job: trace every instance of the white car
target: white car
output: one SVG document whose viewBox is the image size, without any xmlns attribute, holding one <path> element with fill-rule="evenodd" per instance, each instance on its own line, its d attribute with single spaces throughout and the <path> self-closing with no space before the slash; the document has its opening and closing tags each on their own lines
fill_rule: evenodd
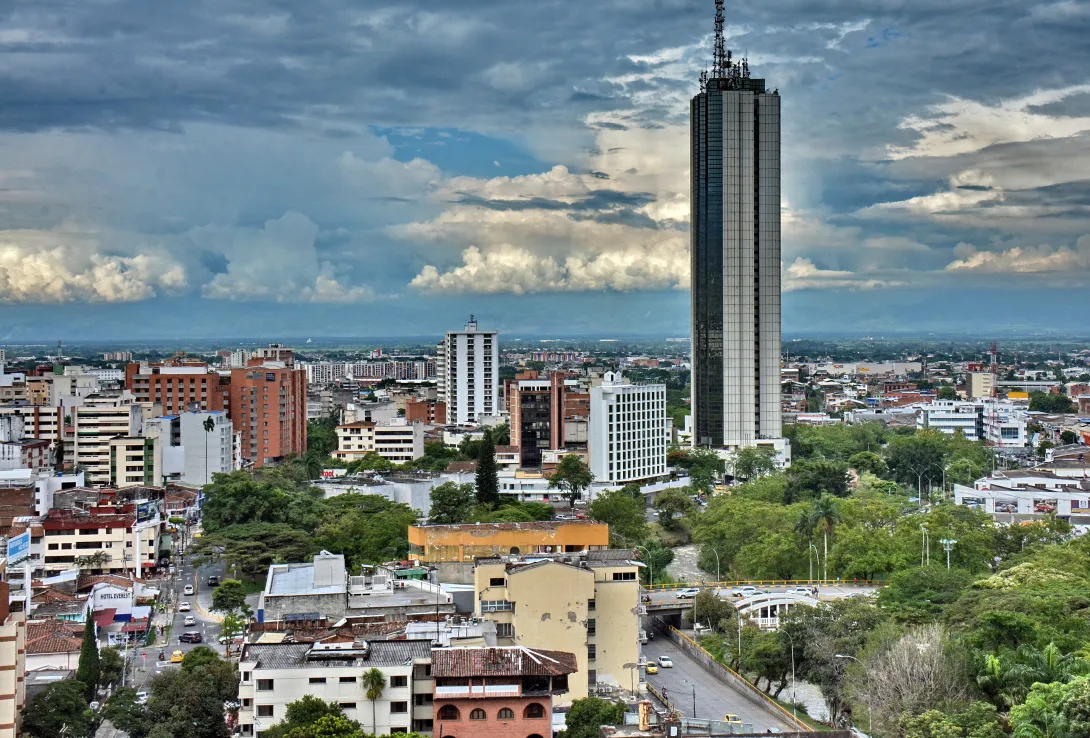
<svg viewBox="0 0 1090 738">
<path fill-rule="evenodd" d="M 193 585 L 185 585 L 183 592 L 184 595 L 194 595 L 194 589 Z"/>
<path fill-rule="evenodd" d="M 814 588 L 809 586 L 797 586 L 787 590 L 786 594 L 792 594 L 806 596 L 813 596 L 814 592 Z"/>
<path fill-rule="evenodd" d="M 192 609 L 190 603 L 186 602 L 180 602 L 178 609 L 179 612 L 188 612 Z"/>
<path fill-rule="evenodd" d="M 693 599 L 701 592 L 700 588 L 692 587 L 679 590 L 675 595 L 677 599 Z"/>
<path fill-rule="evenodd" d="M 749 585 L 739 587 L 736 593 L 736 596 L 741 597 L 748 597 L 755 596 L 759 591 L 756 586 Z"/>
<path fill-rule="evenodd" d="M 658 662 L 661 668 L 672 668 L 673 664 L 671 658 L 664 656 L 658 658 Z"/>
<path fill-rule="evenodd" d="M 184 626 L 196 626 L 196 621 L 195 617 L 190 615 L 185 617 L 184 622 Z"/>
<path fill-rule="evenodd" d="M 148 697 L 148 691 L 138 691 L 136 694 L 136 703 L 142 705 L 147 703 Z"/>
</svg>

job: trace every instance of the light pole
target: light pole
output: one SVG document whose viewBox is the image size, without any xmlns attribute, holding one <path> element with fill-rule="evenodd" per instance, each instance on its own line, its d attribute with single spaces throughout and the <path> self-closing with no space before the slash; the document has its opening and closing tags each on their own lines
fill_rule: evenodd
<svg viewBox="0 0 1090 738">
<path fill-rule="evenodd" d="M 719 585 L 721 581 L 720 576 L 720 559 L 717 550 L 713 548 L 712 550 L 716 557 L 717 565 L 717 571 L 716 584 L 718 589 Z"/>
<path fill-rule="evenodd" d="M 808 548 L 809 570 L 809 578 L 808 582 L 812 585 L 813 575 L 813 555 L 818 555 L 820 566 L 820 555 L 817 550 L 815 544 L 811 541 Z"/>
<path fill-rule="evenodd" d="M 638 545 L 634 547 L 641 550 L 647 554 L 647 561 L 649 569 L 649 586 L 653 588 L 653 564 L 651 560 L 651 556 L 650 552 L 647 548 L 643 546 Z"/>
<path fill-rule="evenodd" d="M 797 713 L 795 669 L 794 646 L 793 639 L 793 635 L 785 630 L 779 631 L 788 637 L 790 644 L 791 666 L 792 700 L 792 708 L 793 716 L 797 722 Z"/>
<path fill-rule="evenodd" d="M 864 673 L 867 680 L 867 700 L 868 722 L 868 735 L 873 734 L 873 717 L 871 707 L 871 685 L 869 673 L 864 668 Z M 862 666 L 862 662 L 857 658 L 853 656 L 841 654 L 835 654 L 834 658 L 854 661 Z"/>
<path fill-rule="evenodd" d="M 693 711 L 692 717 L 694 720 L 697 719 L 696 696 L 695 685 L 688 681 L 684 679 L 685 683 L 689 683 L 692 689 Z"/>
<path fill-rule="evenodd" d="M 957 541 L 954 539 L 948 539 L 944 538 L 939 540 L 946 554 L 946 561 L 947 569 L 950 570 L 950 555 L 953 548 Z"/>
<path fill-rule="evenodd" d="M 929 562 L 928 530 L 926 524 L 920 524 L 921 534 L 921 568 L 925 567 Z"/>
</svg>

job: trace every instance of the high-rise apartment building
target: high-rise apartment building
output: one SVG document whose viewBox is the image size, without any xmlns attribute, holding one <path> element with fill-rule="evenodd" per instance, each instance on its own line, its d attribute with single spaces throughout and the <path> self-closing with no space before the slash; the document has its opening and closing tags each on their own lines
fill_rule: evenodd
<svg viewBox="0 0 1090 738">
<path fill-rule="evenodd" d="M 306 374 L 304 370 L 290 368 L 281 361 L 265 361 L 251 358 L 251 367 L 231 370 L 229 412 L 234 427 L 241 435 L 241 457 L 257 468 L 292 454 L 301 455 L 306 451 L 307 408 L 306 393 Z"/>
<path fill-rule="evenodd" d="M 83 405 L 72 408 L 71 416 L 74 428 L 74 463 L 84 469 L 87 483 L 95 485 L 111 484 L 111 440 L 120 437 L 134 438 L 141 434 L 145 411 L 154 414 L 154 409 L 134 402 L 131 394 L 126 392 L 119 395 L 92 395 L 86 398 Z"/>
<path fill-rule="evenodd" d="M 176 357 L 159 364 L 130 364 L 126 366 L 125 385 L 140 402 L 161 402 L 165 414 L 178 414 L 188 411 L 224 411 L 229 401 L 229 377 L 212 372 L 205 362 L 184 357 Z"/>
<path fill-rule="evenodd" d="M 602 385 L 591 388 L 591 404 L 588 443 L 591 470 L 596 481 L 611 484 L 623 484 L 665 475 L 669 428 L 669 422 L 666 415 L 666 386 L 662 384 L 628 384 L 619 373 L 607 372 Z"/>
<path fill-rule="evenodd" d="M 750 77 L 747 61 L 735 62 L 724 49 L 722 3 L 717 1 L 715 60 L 711 75 L 702 75 L 700 92 L 691 100 L 691 289 L 692 318 L 692 405 L 695 445 L 727 449 L 756 444 L 760 439 L 778 439 L 782 433 L 780 394 L 781 307 L 780 302 L 780 98 L 777 90 L 767 91 L 764 80 Z"/>
<path fill-rule="evenodd" d="M 499 344 L 497 331 L 480 331 L 475 318 L 471 316 L 464 330 L 448 332 L 445 338 L 438 346 L 437 372 L 438 388 L 438 400 L 447 404 L 447 423 L 461 425 L 476 424 L 481 418 L 499 413 Z"/>
<path fill-rule="evenodd" d="M 566 376 L 563 372 L 551 372 L 548 379 L 539 379 L 536 372 L 531 371 L 517 375 L 515 380 L 506 384 L 505 392 L 510 418 L 511 445 L 520 448 L 520 466 L 524 468 L 541 468 L 543 451 L 564 448 Z"/>
</svg>

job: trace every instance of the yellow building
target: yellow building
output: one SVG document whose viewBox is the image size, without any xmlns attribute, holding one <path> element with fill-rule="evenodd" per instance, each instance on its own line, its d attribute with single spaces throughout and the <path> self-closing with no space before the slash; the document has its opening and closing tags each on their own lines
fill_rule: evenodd
<svg viewBox="0 0 1090 738">
<path fill-rule="evenodd" d="M 642 565 L 634 561 L 629 551 L 609 550 L 546 559 L 511 557 L 480 560 L 473 574 L 477 616 L 497 622 L 498 644 L 567 651 L 576 655 L 579 672 L 569 677 L 569 693 L 558 703 L 569 704 L 573 700 L 587 697 L 590 685 L 605 685 L 626 690 L 634 689 L 639 681 L 639 645 L 640 613 L 638 569 Z"/>
<path fill-rule="evenodd" d="M 13 738 L 18 734 L 17 724 L 25 699 L 24 677 L 25 673 L 26 600 L 11 598 L 11 585 L 8 581 L 6 560 L 0 556 L 0 632 L 0 738 Z"/>
</svg>

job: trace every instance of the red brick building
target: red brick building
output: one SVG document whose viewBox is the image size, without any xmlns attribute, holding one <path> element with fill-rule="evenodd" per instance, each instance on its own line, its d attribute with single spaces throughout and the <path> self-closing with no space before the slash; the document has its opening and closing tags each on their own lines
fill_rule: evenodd
<svg viewBox="0 0 1090 738">
<path fill-rule="evenodd" d="M 420 422 L 431 425 L 442 425 L 446 423 L 446 402 L 431 400 L 424 400 L 422 401 L 407 401 L 405 408 L 405 419 L 409 422 Z"/>
<path fill-rule="evenodd" d="M 126 365 L 125 384 L 139 402 L 160 402 L 165 415 L 175 415 L 195 408 L 205 411 L 222 411 L 227 408 L 230 386 L 230 378 L 211 371 L 206 363 L 180 356 L 157 364 L 143 365 L 134 363 Z"/>
<path fill-rule="evenodd" d="M 241 436 L 241 456 L 257 467 L 281 460 L 290 454 L 301 455 L 306 452 L 307 442 L 306 371 L 286 367 L 283 363 L 252 359 L 248 367 L 230 371 L 230 398 L 228 411 L 235 429 Z"/>
<path fill-rule="evenodd" d="M 517 646 L 490 648 L 458 647 L 432 650 L 432 675 L 435 681 L 433 700 L 433 735 L 437 738 L 473 738 L 480 735 L 495 738 L 552 738 L 552 696 L 568 692 L 568 675 L 577 672 L 576 656 L 567 652 L 540 650 Z"/>
</svg>

